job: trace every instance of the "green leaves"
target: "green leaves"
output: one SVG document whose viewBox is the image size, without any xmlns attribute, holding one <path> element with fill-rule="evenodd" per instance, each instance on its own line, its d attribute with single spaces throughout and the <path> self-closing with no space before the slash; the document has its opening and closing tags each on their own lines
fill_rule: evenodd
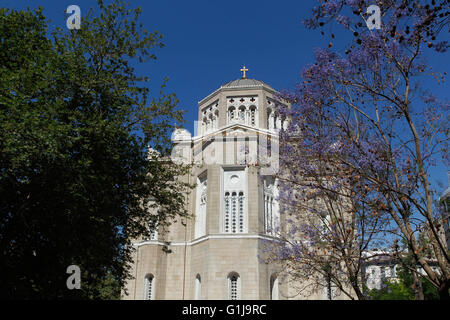
<svg viewBox="0 0 450 320">
<path fill-rule="evenodd" d="M 146 80 L 133 69 L 137 59 L 154 59 L 153 48 L 162 46 L 158 32 L 147 33 L 139 25 L 139 9 L 129 9 L 119 0 L 106 6 L 99 0 L 100 13 L 96 16 L 91 13 L 84 17 L 80 30 L 53 30 L 50 37 L 42 12 L 0 10 L 0 152 L 0 275 L 0 296 L 11 298 L 77 298 L 90 299 L 117 298 L 117 292 L 129 275 L 127 265 L 131 258 L 130 239 L 146 235 L 150 224 L 165 228 L 177 217 L 186 215 L 183 193 L 190 187 L 175 177 L 186 172 L 186 168 L 169 163 L 163 159 L 171 150 L 170 134 L 175 124 L 182 122 L 182 112 L 177 109 L 177 100 L 174 94 L 151 95 L 145 84 Z M 65 286 L 67 265 L 80 265 L 82 275 L 82 290 L 68 290 Z M 147 159 L 148 145 L 160 152 L 160 158 Z M 150 210 L 150 206 L 141 204 L 151 202 L 158 207 Z"/>
</svg>

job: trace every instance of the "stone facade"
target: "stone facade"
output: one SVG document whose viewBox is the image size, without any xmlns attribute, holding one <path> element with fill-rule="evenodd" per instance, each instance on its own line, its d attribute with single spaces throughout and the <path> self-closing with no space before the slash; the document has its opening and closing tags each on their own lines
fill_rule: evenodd
<svg viewBox="0 0 450 320">
<path fill-rule="evenodd" d="M 268 152 L 269 147 L 260 148 L 261 143 L 266 143 L 270 139 L 270 155 L 274 164 L 277 160 L 276 146 L 277 132 L 285 123 L 276 111 L 282 106 L 276 99 L 276 90 L 261 81 L 243 78 L 228 83 L 199 102 L 197 134 L 191 137 L 188 131 L 182 130 L 175 134 L 174 141 L 179 148 L 174 155 L 195 164 L 190 176 L 184 178 L 198 185 L 187 197 L 188 210 L 194 218 L 172 224 L 167 234 L 159 234 L 158 239 L 135 242 L 136 251 L 132 270 L 134 277 L 126 286 L 127 295 L 123 294 L 123 299 L 146 299 L 151 286 L 151 299 L 229 299 L 233 297 L 240 299 L 281 299 L 298 298 L 323 299 L 323 292 L 310 293 L 307 297 L 296 294 L 295 285 L 281 279 L 279 275 L 282 270 L 280 266 L 263 263 L 259 259 L 266 241 L 276 240 L 276 228 L 282 227 L 283 221 L 279 216 L 276 201 L 273 196 L 266 196 L 265 192 L 270 189 L 260 177 L 270 171 L 262 172 L 260 150 Z M 162 251 L 164 244 L 170 252 Z M 151 285 L 145 278 L 151 279 Z"/>
</svg>

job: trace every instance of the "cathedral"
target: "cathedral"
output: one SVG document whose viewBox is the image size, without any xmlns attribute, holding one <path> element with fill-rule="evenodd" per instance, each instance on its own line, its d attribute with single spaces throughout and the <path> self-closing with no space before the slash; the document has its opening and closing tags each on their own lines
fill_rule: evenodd
<svg viewBox="0 0 450 320">
<path fill-rule="evenodd" d="M 264 246 L 267 241 L 276 241 L 283 224 L 277 201 L 277 181 L 274 177 L 278 169 L 278 131 L 287 124 L 278 111 L 283 107 L 290 107 L 277 100 L 277 91 L 263 81 L 247 78 L 245 65 L 241 70 L 243 74 L 241 78 L 228 82 L 198 102 L 198 118 L 196 122 L 194 135 L 183 129 L 176 130 L 173 136 L 175 146 L 172 159 L 179 159 L 194 164 L 189 176 L 182 178 L 197 186 L 186 197 L 187 209 L 192 218 L 174 223 L 164 235 L 155 231 L 150 238 L 133 242 L 136 249 L 132 270 L 134 278 L 128 282 L 126 287 L 127 295 L 123 294 L 122 299 L 141 300 L 167 300 L 171 299 L 194 300 L 240 300 L 301 299 L 294 294 L 295 286 L 279 277 L 283 267 L 263 262 Z M 319 292 L 315 295 L 305 297 L 311 299 L 323 299 L 323 293 Z"/>
</svg>

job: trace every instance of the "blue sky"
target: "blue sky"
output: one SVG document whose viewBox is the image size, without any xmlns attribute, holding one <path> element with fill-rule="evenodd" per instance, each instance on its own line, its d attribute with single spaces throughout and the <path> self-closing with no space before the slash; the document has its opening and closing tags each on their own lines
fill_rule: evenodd
<svg viewBox="0 0 450 320">
<path fill-rule="evenodd" d="M 307 18 L 316 1 L 310 0 L 276 0 L 245 1 L 241 0 L 214 1 L 198 0 L 190 1 L 170 0 L 128 0 L 133 7 L 142 6 L 142 21 L 146 29 L 150 31 L 157 30 L 163 34 L 164 48 L 156 51 L 159 59 L 138 65 L 138 73 L 149 76 L 151 81 L 150 87 L 159 93 L 159 85 L 164 77 L 169 77 L 167 91 L 176 93 L 180 103 L 180 107 L 186 110 L 186 128 L 193 133 L 193 123 L 197 116 L 197 102 L 227 82 L 241 77 L 240 69 L 245 64 L 249 70 L 246 76 L 262 80 L 278 90 L 292 87 L 299 79 L 302 68 L 313 61 L 313 50 L 317 47 L 327 47 L 330 38 L 321 36 L 319 31 L 305 29 L 301 22 L 303 18 Z M 19 9 L 43 7 L 45 16 L 51 20 L 51 26 L 64 27 L 68 16 L 65 11 L 70 4 L 77 4 L 81 9 L 81 15 L 97 4 L 94 0 L 72 0 L 68 1 L 44 0 L 2 0 L 3 7 Z M 429 61 L 439 70 L 449 72 L 448 53 Z M 433 182 L 438 178 L 447 186 L 446 169 L 440 165 L 432 170 Z M 448 86 L 442 85 L 433 89 L 436 96 L 449 99 Z M 339 34 L 345 29 L 333 30 L 337 36 L 333 48 L 342 46 L 344 42 L 339 43 Z"/>
</svg>

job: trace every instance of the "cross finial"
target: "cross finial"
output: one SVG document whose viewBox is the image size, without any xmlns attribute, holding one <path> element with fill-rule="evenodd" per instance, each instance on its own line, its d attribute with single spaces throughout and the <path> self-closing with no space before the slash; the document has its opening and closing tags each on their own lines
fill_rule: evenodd
<svg viewBox="0 0 450 320">
<path fill-rule="evenodd" d="M 243 72 L 243 74 L 242 78 L 245 79 L 246 79 L 246 71 L 250 71 L 245 67 L 245 64 L 242 69 L 239 70 Z"/>
</svg>

